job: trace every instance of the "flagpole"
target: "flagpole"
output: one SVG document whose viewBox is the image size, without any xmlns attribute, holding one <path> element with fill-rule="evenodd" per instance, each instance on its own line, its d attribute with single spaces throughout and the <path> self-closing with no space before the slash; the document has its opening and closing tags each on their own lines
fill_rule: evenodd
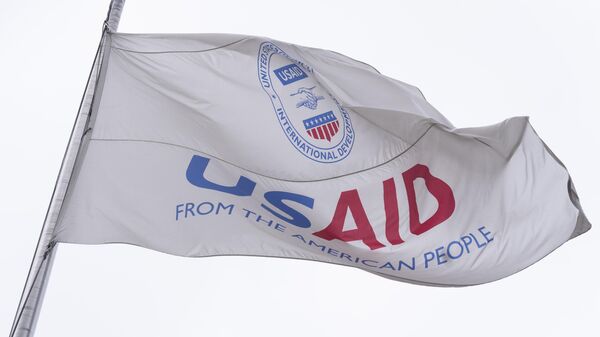
<svg viewBox="0 0 600 337">
<path fill-rule="evenodd" d="M 103 61 L 106 38 L 109 33 L 116 32 L 118 27 L 125 0 L 111 0 L 107 16 L 103 26 L 101 38 L 78 111 L 63 158 L 49 205 L 23 290 L 10 333 L 9 337 L 29 337 L 33 336 L 57 248 L 56 243 L 53 239 L 55 226 L 68 188 L 82 141 L 82 137 L 85 135 L 94 97 L 100 74 Z"/>
</svg>

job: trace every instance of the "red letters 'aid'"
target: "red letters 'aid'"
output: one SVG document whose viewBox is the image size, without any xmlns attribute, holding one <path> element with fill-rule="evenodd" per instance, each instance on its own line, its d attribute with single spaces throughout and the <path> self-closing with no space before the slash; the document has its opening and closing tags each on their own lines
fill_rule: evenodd
<svg viewBox="0 0 600 337">
<path fill-rule="evenodd" d="M 450 186 L 440 179 L 432 175 L 426 166 L 419 164 L 402 173 L 408 199 L 410 231 L 415 235 L 419 235 L 429 230 L 448 219 L 452 214 L 455 208 L 455 200 Z M 362 204 L 357 189 L 341 192 L 332 220 L 329 225 L 321 231 L 312 233 L 316 236 L 329 241 L 336 239 L 347 242 L 360 240 L 372 250 L 384 247 L 382 243 L 378 241 Z M 391 178 L 383 182 L 384 194 L 384 207 L 386 216 L 385 231 L 388 241 L 394 246 L 404 242 L 400 236 L 399 229 L 399 220 L 397 196 L 394 179 Z M 428 191 L 435 197 L 438 203 L 438 208 L 434 214 L 424 222 L 420 222 L 418 208 L 414 186 L 414 181 L 418 178 L 423 178 Z M 344 230 L 345 217 L 349 209 L 356 225 L 356 229 Z"/>
</svg>

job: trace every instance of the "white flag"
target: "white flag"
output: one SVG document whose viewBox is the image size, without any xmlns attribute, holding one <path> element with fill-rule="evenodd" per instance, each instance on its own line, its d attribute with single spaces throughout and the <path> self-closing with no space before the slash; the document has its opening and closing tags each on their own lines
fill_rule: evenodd
<svg viewBox="0 0 600 337">
<path fill-rule="evenodd" d="M 469 285 L 493 281 L 523 269 L 590 227 L 581 209 L 568 172 L 538 137 L 525 117 L 512 118 L 495 125 L 479 128 L 457 129 L 428 103 L 417 88 L 382 75 L 368 65 L 336 53 L 259 38 L 229 35 L 137 35 L 109 34 L 89 123 L 54 232 L 54 241 L 85 244 L 127 243 L 182 256 L 246 255 L 307 259 L 356 267 L 393 279 L 432 285 Z"/>
</svg>

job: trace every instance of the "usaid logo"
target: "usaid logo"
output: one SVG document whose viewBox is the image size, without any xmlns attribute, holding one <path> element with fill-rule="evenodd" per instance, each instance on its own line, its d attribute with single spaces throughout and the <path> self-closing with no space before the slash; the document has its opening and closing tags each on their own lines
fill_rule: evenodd
<svg viewBox="0 0 600 337">
<path fill-rule="evenodd" d="M 309 159 L 323 163 L 331 163 L 340 161 L 347 157 L 351 151 L 355 138 L 355 133 L 351 122 L 349 113 L 343 109 L 336 99 L 316 80 L 310 67 L 300 61 L 293 59 L 277 46 L 270 42 L 263 42 L 259 48 L 258 63 L 258 74 L 261 85 L 267 94 L 272 104 L 277 119 L 286 137 L 297 150 Z"/>
<path fill-rule="evenodd" d="M 294 64 L 290 64 L 283 67 L 274 70 L 275 75 L 277 76 L 283 85 L 287 85 L 306 78 L 308 77 L 304 71 L 298 65 Z"/>
</svg>

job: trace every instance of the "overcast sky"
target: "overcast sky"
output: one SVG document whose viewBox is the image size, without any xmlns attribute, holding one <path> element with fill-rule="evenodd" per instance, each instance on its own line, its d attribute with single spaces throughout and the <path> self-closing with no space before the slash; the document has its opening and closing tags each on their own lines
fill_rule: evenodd
<svg viewBox="0 0 600 337">
<path fill-rule="evenodd" d="M 598 336 L 600 311 L 600 235 L 595 227 L 589 233 L 569 242 L 533 266 L 517 274 L 490 284 L 464 288 L 433 288 L 394 282 L 357 269 L 305 261 L 243 257 L 183 258 L 125 245 L 85 246 L 60 244 L 38 325 L 37 336 L 379 336 L 430 336 L 434 335 L 493 336 Z M 219 32 L 265 36 L 288 42 L 334 50 L 370 64 L 387 75 L 418 86 L 430 102 L 458 127 L 489 125 L 517 115 L 528 115 L 537 132 L 568 168 L 592 226 L 600 220 L 600 132 L 600 2 L 596 1 L 381 1 L 278 0 L 160 1 L 127 0 L 119 31 L 136 33 Z M 0 245 L 0 332 L 8 334 L 70 131 L 99 39 L 109 0 L 65 1 L 0 0 L 0 225 L 3 233 Z"/>
</svg>

